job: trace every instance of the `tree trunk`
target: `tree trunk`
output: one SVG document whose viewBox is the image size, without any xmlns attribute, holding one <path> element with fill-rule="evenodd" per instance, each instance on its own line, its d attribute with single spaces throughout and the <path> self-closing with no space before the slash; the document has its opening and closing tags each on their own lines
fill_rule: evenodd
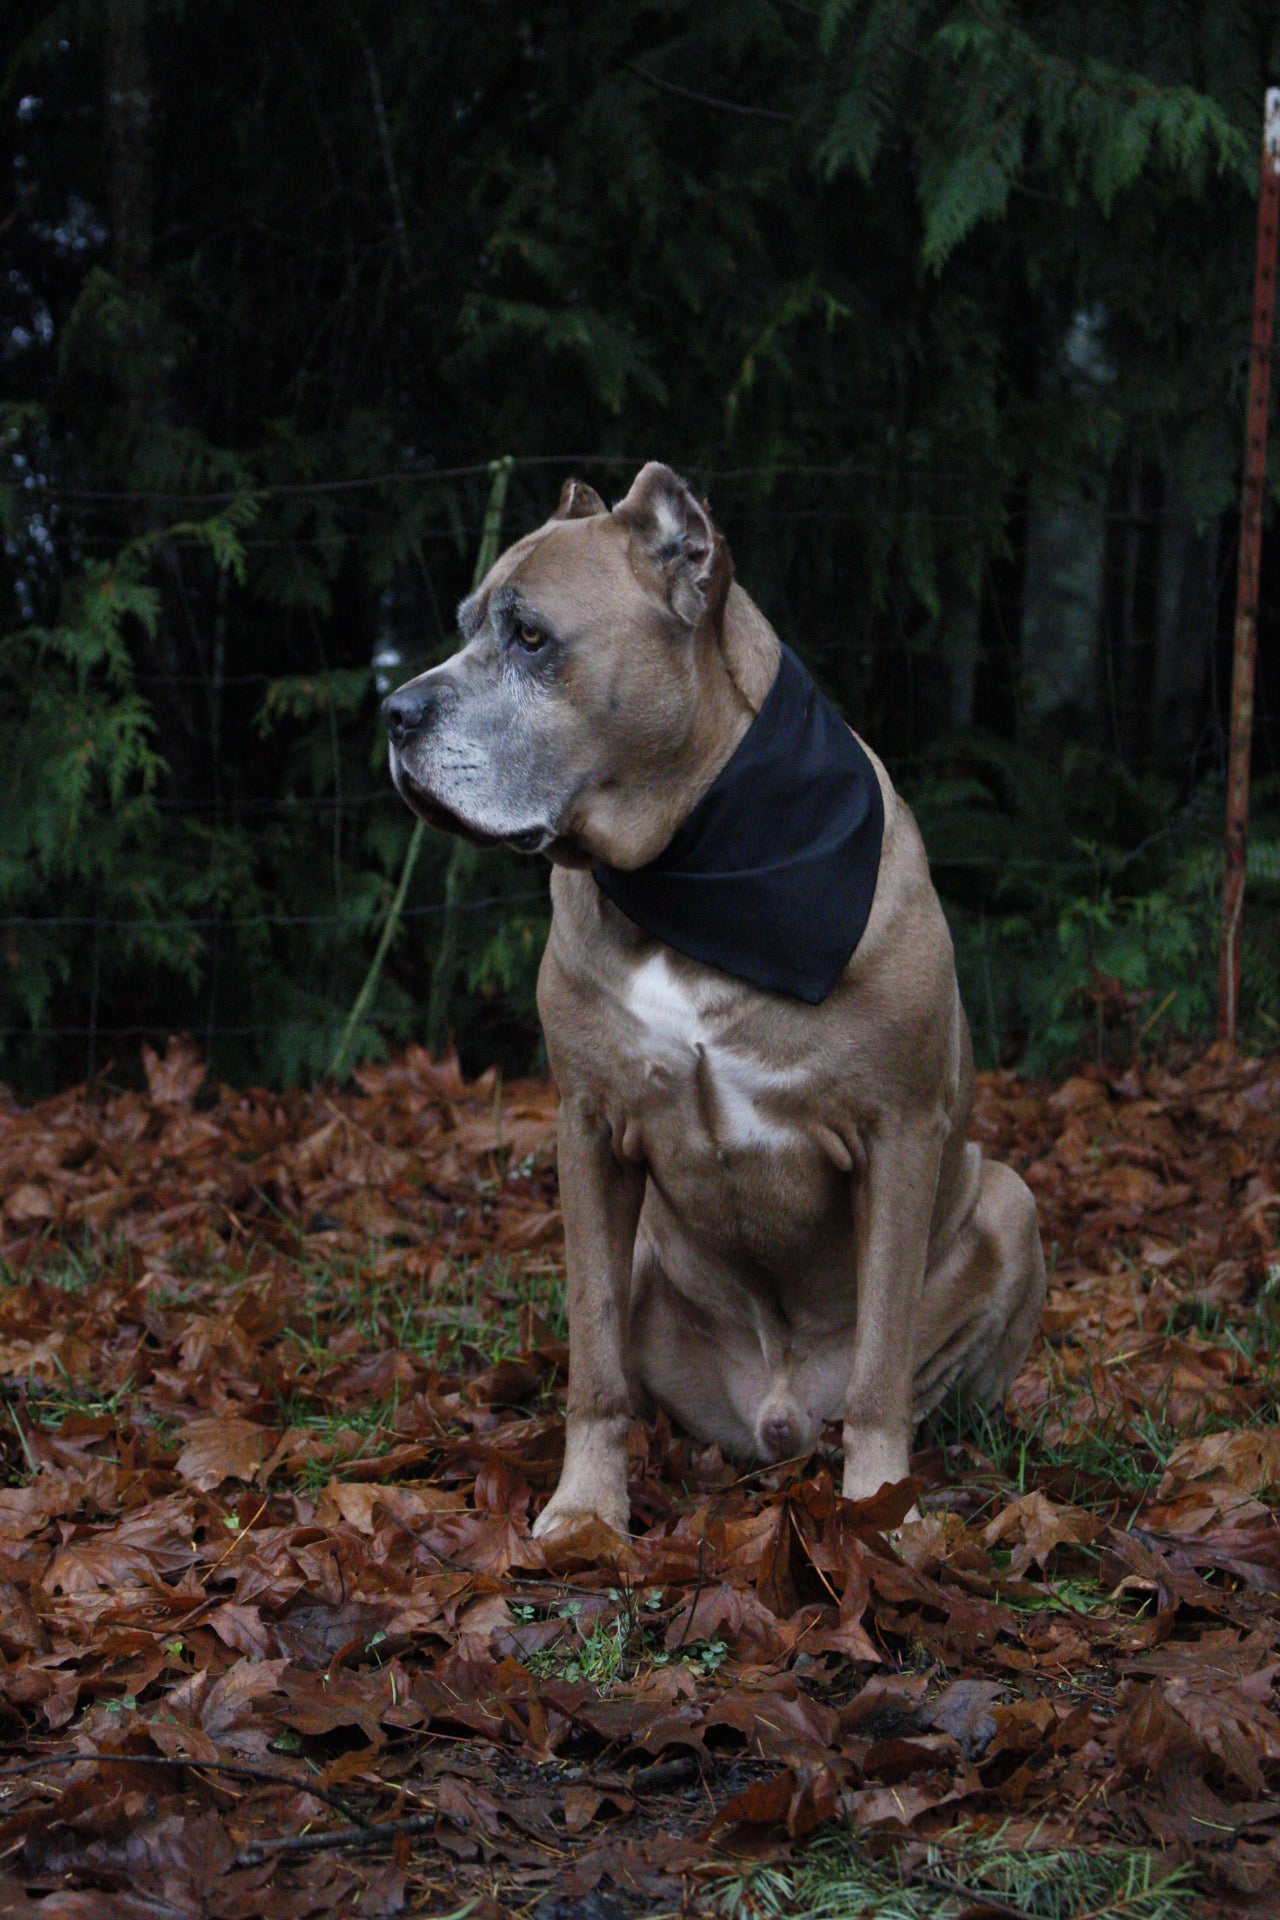
<svg viewBox="0 0 1280 1920">
<path fill-rule="evenodd" d="M 107 0 L 104 68 L 106 149 L 108 165 L 108 197 L 113 270 L 125 287 L 145 287 L 150 275 L 153 238 L 154 192 L 151 83 L 146 43 L 148 0 Z"/>
<path fill-rule="evenodd" d="M 1105 506 L 1079 492 L 1035 506 L 1028 527 L 1023 601 L 1020 718 L 1024 731 L 1033 736 L 1048 732 L 1057 737 L 1092 737 L 1097 724 L 1099 624 L 1102 604 L 1106 521 Z"/>
<path fill-rule="evenodd" d="M 1212 724 L 1208 702 L 1209 667 L 1217 626 L 1217 583 L 1219 528 L 1216 520 L 1199 532 L 1174 482 L 1169 482 L 1161 531 L 1159 583 L 1150 723 L 1154 765 L 1181 784 L 1189 783 Z"/>
</svg>

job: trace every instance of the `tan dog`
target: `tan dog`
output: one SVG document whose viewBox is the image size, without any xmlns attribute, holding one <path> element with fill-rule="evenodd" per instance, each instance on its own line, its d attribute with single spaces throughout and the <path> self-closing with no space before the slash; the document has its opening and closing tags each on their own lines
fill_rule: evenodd
<svg viewBox="0 0 1280 1920">
<path fill-rule="evenodd" d="M 948 931 L 913 817 L 873 756 L 884 804 L 883 843 L 869 922 L 841 979 L 820 1006 L 757 990 L 657 943 L 609 903 L 588 870 L 594 861 L 629 870 L 655 859 L 726 763 L 764 701 L 779 665 L 779 641 L 732 575 L 725 544 L 702 506 L 669 469 L 650 463 L 612 513 L 590 489 L 569 481 L 553 520 L 509 548 L 459 613 L 463 650 L 385 702 L 395 785 L 422 817 L 479 841 L 546 853 L 554 864 L 552 925 L 537 996 L 559 1094 L 559 1160 L 567 1255 L 570 1364 L 565 1468 L 536 1533 L 594 1515 L 621 1531 L 628 1521 L 625 1437 L 631 1413 L 656 1401 L 690 1433 L 747 1462 L 805 1453 L 827 1420 L 843 1419 L 845 1496 L 862 1498 L 907 1475 L 912 1424 L 957 1383 L 988 1404 L 1002 1397 L 1036 1333 L 1046 1285 L 1033 1198 L 1020 1178 L 964 1140 L 973 1090 L 972 1055 Z"/>
</svg>

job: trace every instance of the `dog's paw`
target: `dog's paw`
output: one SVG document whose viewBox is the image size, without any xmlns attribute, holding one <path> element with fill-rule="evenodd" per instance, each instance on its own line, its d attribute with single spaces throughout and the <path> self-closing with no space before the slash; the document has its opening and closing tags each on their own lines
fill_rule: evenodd
<svg viewBox="0 0 1280 1920">
<path fill-rule="evenodd" d="M 531 1532 L 535 1538 L 545 1538 L 559 1532 L 575 1531 L 595 1523 L 604 1525 L 617 1533 L 625 1535 L 628 1531 L 629 1511 L 626 1502 L 602 1501 L 590 1507 L 573 1500 L 562 1500 L 557 1493 L 534 1522 Z"/>
<path fill-rule="evenodd" d="M 588 1416 L 570 1413 L 567 1423 L 564 1466 L 555 1493 L 534 1524 L 532 1531 L 537 1538 L 599 1522 L 621 1535 L 627 1532 L 629 1516 L 626 1443 L 628 1415 Z"/>
<path fill-rule="evenodd" d="M 842 1486 L 842 1496 L 845 1500 L 862 1504 L 877 1499 L 889 1489 L 898 1485 L 909 1477 L 906 1467 L 868 1473 L 849 1470 L 846 1466 Z M 919 1513 L 913 1508 L 907 1519 L 919 1519 Z"/>
</svg>

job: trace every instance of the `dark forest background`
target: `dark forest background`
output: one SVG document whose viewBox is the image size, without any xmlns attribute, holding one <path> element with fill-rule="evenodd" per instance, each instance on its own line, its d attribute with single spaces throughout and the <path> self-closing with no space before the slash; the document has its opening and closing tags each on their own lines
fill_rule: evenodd
<svg viewBox="0 0 1280 1920">
<path fill-rule="evenodd" d="M 5 180 L 0 210 L 0 1075 L 28 1093 L 131 1063 L 142 1039 L 192 1030 L 222 1076 L 287 1082 L 326 1071 L 400 876 L 412 823 L 388 785 L 377 694 L 452 648 L 452 608 L 471 580 L 495 458 L 514 456 L 503 529 L 511 536 L 546 517 L 569 471 L 616 499 L 649 456 L 680 467 L 707 493 L 747 587 L 883 755 L 918 811 L 948 910 L 979 1057 L 1043 1071 L 1083 1052 L 1193 1038 L 1212 1029 L 1226 707 L 1262 101 L 1280 74 L 1280 17 L 1272 0 L 593 0 L 593 5 L 424 0 L 6 2 L 0 47 Z M 356 1052 L 454 1035 L 470 1068 L 537 1064 L 532 984 L 545 927 L 545 872 L 505 857 L 461 858 L 429 835 Z M 1272 538 L 1264 565 L 1242 1029 L 1255 1047 L 1280 1038 L 1280 561 Z"/>
</svg>

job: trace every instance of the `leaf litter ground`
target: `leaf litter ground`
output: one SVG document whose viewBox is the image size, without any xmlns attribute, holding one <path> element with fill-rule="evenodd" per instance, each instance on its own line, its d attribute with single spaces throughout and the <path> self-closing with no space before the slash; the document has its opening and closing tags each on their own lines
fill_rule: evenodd
<svg viewBox="0 0 1280 1920">
<path fill-rule="evenodd" d="M 839 1499 L 838 1434 L 812 1459 L 748 1475 L 655 1420 L 631 1429 L 632 1538 L 598 1528 L 541 1544 L 528 1529 L 558 1475 L 565 1358 L 551 1089 L 476 1081 L 415 1049 L 338 1091 L 279 1094 L 208 1086 L 194 1048 L 146 1056 L 146 1091 L 80 1088 L 31 1108 L 0 1101 L 0 1438 L 7 1472 L 0 1496 L 0 1917 L 294 1916 L 409 1912 L 597 1920 L 660 1912 L 1171 1920 L 1197 1913 L 1275 1912 L 1280 1895 L 1280 1726 L 1271 1691 L 1280 1663 L 1280 1456 L 1274 1341 L 1280 1302 L 1280 1064 L 1209 1054 L 1184 1069 L 1089 1070 L 1054 1090 L 988 1075 L 974 1111 L 977 1138 L 1024 1171 L 1038 1196 L 1053 1275 L 1043 1336 L 998 1416 L 949 1409 L 921 1434 L 911 1483 L 858 1506 Z M 896 1529 L 917 1492 L 925 1518 Z"/>
</svg>

